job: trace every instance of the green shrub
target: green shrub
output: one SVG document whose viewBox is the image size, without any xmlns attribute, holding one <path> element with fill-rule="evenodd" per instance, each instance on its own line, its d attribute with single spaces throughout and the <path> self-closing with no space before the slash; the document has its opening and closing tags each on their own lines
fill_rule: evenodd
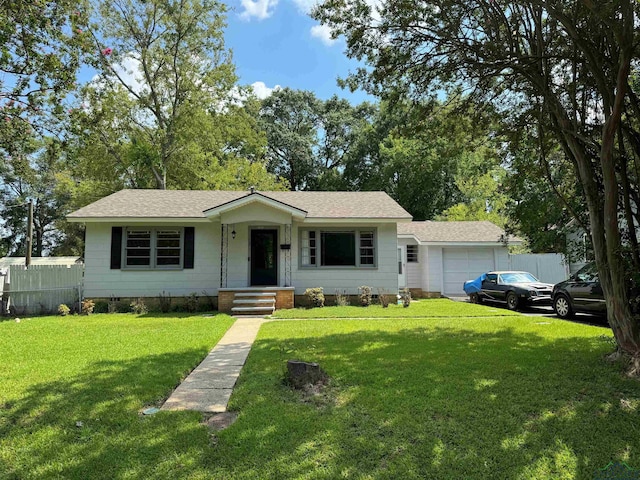
<svg viewBox="0 0 640 480">
<path fill-rule="evenodd" d="M 188 295 L 185 299 L 185 306 L 186 310 L 190 313 L 194 313 L 198 311 L 199 302 L 199 298 L 196 292 L 192 292 L 192 293 Z"/>
<path fill-rule="evenodd" d="M 135 314 L 144 314 L 148 313 L 148 309 L 145 303 L 143 298 L 138 298 L 131 302 L 130 305 L 131 311 Z"/>
<path fill-rule="evenodd" d="M 95 301 L 94 313 L 109 313 L 109 303 L 105 301 Z"/>
<path fill-rule="evenodd" d="M 65 304 L 60 304 L 57 310 L 58 314 L 61 316 L 65 316 L 69 315 L 70 311 L 71 311 L 69 307 Z"/>
<path fill-rule="evenodd" d="M 309 300 L 310 304 L 315 307 L 324 307 L 325 299 L 322 287 L 317 287 L 315 288 L 310 288 L 305 290 L 305 294 Z"/>
<path fill-rule="evenodd" d="M 408 308 L 411 302 L 411 293 L 409 289 L 410 288 L 405 288 L 400 291 L 400 295 L 402 302 L 403 307 Z"/>
<path fill-rule="evenodd" d="M 172 301 L 170 293 L 166 293 L 163 291 L 158 297 L 159 304 L 160 310 L 163 313 L 168 313 L 171 309 L 171 301 Z"/>
<path fill-rule="evenodd" d="M 378 296 L 377 294 L 379 304 L 384 308 L 388 307 L 390 302 L 390 298 L 388 293 L 386 290 L 378 288 Z"/>
<path fill-rule="evenodd" d="M 372 301 L 372 291 L 371 287 L 367 286 L 362 286 L 358 288 L 359 292 L 359 297 L 361 306 L 366 307 L 370 306 Z"/>
</svg>

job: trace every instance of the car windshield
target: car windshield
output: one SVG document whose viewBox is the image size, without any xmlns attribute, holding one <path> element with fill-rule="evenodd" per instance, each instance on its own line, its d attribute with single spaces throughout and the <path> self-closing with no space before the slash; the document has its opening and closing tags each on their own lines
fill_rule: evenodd
<svg viewBox="0 0 640 480">
<path fill-rule="evenodd" d="M 598 282 L 598 273 L 596 268 L 595 263 L 589 263 L 579 270 L 575 275 L 575 280 L 582 282 Z"/>
<path fill-rule="evenodd" d="M 522 283 L 535 282 L 539 281 L 531 274 L 526 272 L 509 272 L 500 274 L 501 282 L 504 284 Z"/>
</svg>

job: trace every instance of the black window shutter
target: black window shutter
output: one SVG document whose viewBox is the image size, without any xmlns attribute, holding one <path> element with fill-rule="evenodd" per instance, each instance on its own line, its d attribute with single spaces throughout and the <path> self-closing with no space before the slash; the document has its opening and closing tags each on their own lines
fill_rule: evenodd
<svg viewBox="0 0 640 480">
<path fill-rule="evenodd" d="M 184 227 L 184 251 L 183 268 L 188 269 L 194 269 L 194 247 L 195 227 Z"/>
<path fill-rule="evenodd" d="M 122 243 L 122 235 L 123 231 L 122 227 L 112 227 L 111 244 L 111 252 L 110 269 L 121 269 Z"/>
</svg>

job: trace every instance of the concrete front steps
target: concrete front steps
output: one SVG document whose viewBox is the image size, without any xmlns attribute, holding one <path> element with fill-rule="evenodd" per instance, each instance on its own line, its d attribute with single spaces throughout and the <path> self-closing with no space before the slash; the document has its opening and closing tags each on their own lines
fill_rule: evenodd
<svg viewBox="0 0 640 480">
<path fill-rule="evenodd" d="M 231 310 L 233 314 L 250 315 L 272 315 L 276 308 L 276 292 L 272 291 L 256 291 L 254 292 L 238 292 L 234 294 L 233 306 Z"/>
<path fill-rule="evenodd" d="M 219 289 L 218 294 L 218 311 L 237 316 L 260 316 L 271 315 L 275 309 L 285 309 L 294 307 L 295 287 L 288 287 L 270 286 L 258 287 L 252 286 L 250 287 L 224 287 Z"/>
</svg>

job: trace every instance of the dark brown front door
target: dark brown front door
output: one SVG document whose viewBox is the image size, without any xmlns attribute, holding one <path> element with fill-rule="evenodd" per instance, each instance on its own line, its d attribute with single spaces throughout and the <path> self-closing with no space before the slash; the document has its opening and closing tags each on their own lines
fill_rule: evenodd
<svg viewBox="0 0 640 480">
<path fill-rule="evenodd" d="M 252 286 L 272 286 L 277 285 L 277 230 L 251 230 L 251 240 L 250 273 Z"/>
</svg>

